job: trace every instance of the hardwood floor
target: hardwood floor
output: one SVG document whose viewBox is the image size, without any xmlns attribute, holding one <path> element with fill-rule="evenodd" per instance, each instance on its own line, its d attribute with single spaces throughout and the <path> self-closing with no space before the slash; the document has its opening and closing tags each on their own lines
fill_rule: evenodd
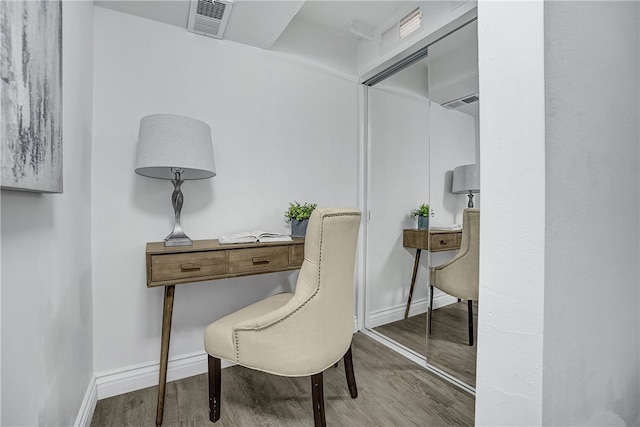
<svg viewBox="0 0 640 427">
<path fill-rule="evenodd" d="M 469 346 L 467 301 L 461 301 L 433 311 L 431 334 L 427 336 L 427 359 L 429 363 L 449 373 L 474 388 L 476 384 L 477 325 L 478 306 L 475 301 L 473 305 L 474 319 L 474 346 Z"/>
<path fill-rule="evenodd" d="M 406 319 L 404 319 L 373 328 L 373 330 L 382 334 L 407 347 L 422 356 L 426 356 L 426 345 L 427 339 L 426 335 L 427 313 L 414 315 Z"/>
<path fill-rule="evenodd" d="M 428 362 L 459 379 L 470 386 L 475 387 L 477 345 L 468 346 L 467 301 L 462 301 L 442 307 L 434 311 L 432 323 L 432 333 L 427 337 L 426 331 L 427 319 L 427 313 L 421 314 L 374 328 L 374 330 L 390 338 L 420 354 L 426 356 Z M 474 342 L 477 342 L 477 323 L 478 304 L 474 301 Z"/>
<path fill-rule="evenodd" d="M 364 335 L 359 333 L 354 335 L 352 348 L 358 395 L 355 400 L 350 397 L 343 366 L 328 369 L 324 376 L 324 389 L 327 426 L 442 426 L 469 426 L 474 424 L 474 397 L 434 375 Z M 213 425 L 208 419 L 208 399 L 207 378 L 205 374 L 168 383 L 163 426 L 309 426 L 313 425 L 310 378 L 285 378 L 259 372 L 238 366 L 222 369 L 222 394 L 221 419 Z M 155 421 L 157 386 L 98 401 L 91 426 L 153 426 Z"/>
</svg>

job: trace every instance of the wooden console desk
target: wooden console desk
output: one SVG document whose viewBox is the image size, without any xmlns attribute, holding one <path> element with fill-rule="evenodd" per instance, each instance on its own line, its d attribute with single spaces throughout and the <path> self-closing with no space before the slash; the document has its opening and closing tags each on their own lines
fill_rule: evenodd
<svg viewBox="0 0 640 427">
<path fill-rule="evenodd" d="M 158 395 L 156 426 L 162 425 L 171 327 L 175 285 L 211 280 L 300 269 L 304 258 L 304 238 L 293 238 L 293 242 L 280 242 L 221 245 L 218 240 L 203 240 L 193 241 L 193 246 L 165 247 L 163 242 L 146 243 L 146 254 L 147 287 L 165 286 L 164 295 Z"/>
<path fill-rule="evenodd" d="M 462 230 L 452 230 L 431 228 L 427 230 L 411 229 L 403 229 L 403 247 L 408 248 L 415 248 L 416 252 L 413 271 L 404 319 L 408 318 L 418 267 L 422 248 L 434 252 L 456 250 L 460 248 L 462 234 Z"/>
</svg>

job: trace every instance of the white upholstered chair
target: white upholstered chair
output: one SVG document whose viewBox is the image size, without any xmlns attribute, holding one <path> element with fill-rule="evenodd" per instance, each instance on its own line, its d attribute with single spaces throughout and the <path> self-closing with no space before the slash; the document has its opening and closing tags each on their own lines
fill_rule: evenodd
<svg viewBox="0 0 640 427">
<path fill-rule="evenodd" d="M 351 344 L 353 332 L 354 288 L 354 272 L 356 248 L 360 222 L 360 211 L 353 209 L 317 209 L 312 213 L 307 229 L 304 248 L 304 259 L 297 281 L 295 292 L 278 294 L 244 308 L 212 323 L 205 329 L 205 351 L 209 354 L 209 394 L 210 420 L 215 423 L 220 417 L 220 359 L 225 359 L 246 367 L 278 375 L 294 377 L 311 376 L 314 417 L 316 426 L 325 424 L 323 388 L 323 372 L 343 358 L 349 390 L 352 398 L 358 397 L 351 355 Z"/>
<path fill-rule="evenodd" d="M 428 332 L 431 333 L 431 319 L 433 315 L 433 288 L 435 287 L 459 299 L 467 300 L 468 306 L 469 346 L 473 346 L 473 311 L 472 302 L 478 300 L 479 286 L 479 224 L 480 210 L 470 208 L 463 211 L 463 225 L 461 245 L 458 253 L 453 259 L 442 265 L 430 268 L 430 295 Z"/>
</svg>

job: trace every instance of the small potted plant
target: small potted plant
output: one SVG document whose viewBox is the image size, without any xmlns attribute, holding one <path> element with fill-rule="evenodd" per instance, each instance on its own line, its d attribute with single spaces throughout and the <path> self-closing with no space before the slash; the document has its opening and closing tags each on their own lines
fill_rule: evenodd
<svg viewBox="0 0 640 427">
<path fill-rule="evenodd" d="M 411 212 L 412 218 L 418 217 L 418 229 L 425 230 L 429 228 L 429 220 L 430 208 L 428 204 L 422 204 L 416 209 Z"/>
<path fill-rule="evenodd" d="M 309 218 L 314 209 L 316 208 L 317 204 L 307 203 L 301 204 L 295 201 L 289 203 L 289 208 L 285 211 L 284 215 L 288 223 L 291 222 L 292 234 L 293 237 L 303 237 L 305 236 Z"/>
</svg>

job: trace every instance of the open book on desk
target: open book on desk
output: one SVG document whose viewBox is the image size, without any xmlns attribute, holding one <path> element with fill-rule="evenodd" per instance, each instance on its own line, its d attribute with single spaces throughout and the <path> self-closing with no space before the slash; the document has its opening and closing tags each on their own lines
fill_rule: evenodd
<svg viewBox="0 0 640 427">
<path fill-rule="evenodd" d="M 453 225 L 434 225 L 430 227 L 430 229 L 444 231 L 461 231 L 462 229 L 462 225 L 460 224 L 455 224 Z"/>
<path fill-rule="evenodd" d="M 270 242 L 285 242 L 292 241 L 291 236 L 279 233 L 259 231 L 255 231 L 251 232 L 244 232 L 231 235 L 224 235 L 219 238 L 219 243 L 224 244 L 250 243 L 259 242 L 263 243 Z"/>
</svg>

